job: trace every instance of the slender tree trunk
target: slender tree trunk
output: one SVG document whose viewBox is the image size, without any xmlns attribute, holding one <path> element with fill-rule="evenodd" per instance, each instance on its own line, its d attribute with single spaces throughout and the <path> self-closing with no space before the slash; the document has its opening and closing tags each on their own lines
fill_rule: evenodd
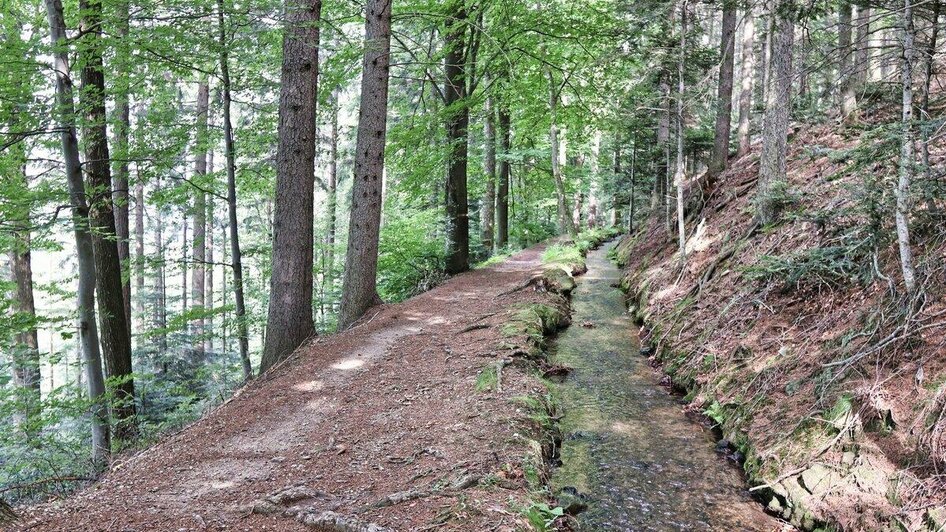
<svg viewBox="0 0 946 532">
<path fill-rule="evenodd" d="M 115 223 L 119 260 L 123 270 L 122 287 L 126 322 L 129 336 L 131 335 L 131 290 L 129 231 L 130 227 L 129 216 L 129 142 L 130 120 L 128 72 L 128 55 L 123 47 L 129 33 L 130 24 L 129 1 L 123 0 L 118 3 L 118 26 L 117 30 L 119 44 L 116 53 L 117 68 L 113 69 L 116 74 L 115 105 L 116 124 L 115 143 L 117 160 L 112 197 L 114 203 Z"/>
<path fill-rule="evenodd" d="M 870 29 L 871 7 L 862 5 L 857 7 L 856 45 L 854 55 L 854 63 L 855 91 L 862 91 L 868 80 L 870 69 Z"/>
<path fill-rule="evenodd" d="M 598 184 L 600 181 L 600 153 L 602 134 L 600 130 L 596 128 L 592 137 L 591 152 L 591 181 L 589 186 L 588 225 L 591 229 L 595 228 L 600 224 L 599 215 L 599 199 Z"/>
<path fill-rule="evenodd" d="M 35 323 L 36 316 L 35 309 L 31 255 L 30 217 L 28 209 L 24 209 L 23 218 L 14 222 L 16 228 L 13 233 L 13 248 L 10 253 L 12 280 L 14 284 L 14 309 L 20 316 L 29 320 L 29 325 L 15 336 L 15 347 L 12 354 L 14 385 L 23 392 L 20 398 L 23 403 L 23 418 L 28 436 L 33 437 L 32 421 L 41 410 L 40 369 L 40 357 L 38 341 L 38 333 Z M 25 175 L 21 175 L 23 188 L 25 192 L 27 186 Z"/>
<path fill-rule="evenodd" d="M 557 123 L 557 111 L 559 99 L 559 92 L 555 78 L 550 68 L 546 67 L 545 72 L 549 87 L 550 133 L 549 132 L 551 169 L 556 188 L 557 200 L 558 228 L 560 233 L 566 233 L 574 240 L 577 236 L 577 231 L 568 204 L 566 191 L 560 162 L 561 149 L 559 141 L 559 129 Z"/>
<path fill-rule="evenodd" d="M 465 52 L 466 23 L 467 15 L 463 1 L 453 0 L 447 7 L 447 32 L 445 38 L 445 105 L 448 111 L 446 127 L 448 144 L 451 148 L 446 183 L 447 244 L 446 271 L 450 276 L 469 270 L 469 229 L 467 183 L 467 166 L 469 110 L 466 91 Z"/>
<path fill-rule="evenodd" d="M 382 202 L 382 180 L 386 134 L 391 26 L 391 0 L 370 0 L 367 5 L 362 83 L 358 130 L 356 143 L 347 253 L 338 321 L 339 331 L 348 328 L 365 313 L 367 309 L 382 302 L 377 292 L 377 264 Z"/>
<path fill-rule="evenodd" d="M 840 117 L 843 123 L 854 117 L 857 109 L 855 72 L 853 67 L 854 51 L 852 44 L 852 4 L 847 0 L 843 0 L 839 10 L 838 51 L 839 55 L 837 88 L 839 97 Z"/>
<path fill-rule="evenodd" d="M 134 270 L 136 283 L 135 290 L 135 296 L 137 300 L 137 312 L 139 319 L 143 318 L 145 311 L 144 291 L 145 283 L 145 260 L 144 233 L 144 214 L 145 208 L 144 201 L 144 184 L 139 173 L 135 187 L 135 239 L 136 243 L 135 266 Z"/>
<path fill-rule="evenodd" d="M 751 12 L 746 12 L 741 47 L 742 58 L 741 77 L 741 84 L 739 100 L 738 137 L 738 146 L 737 157 L 742 157 L 749 153 L 751 146 L 751 126 L 752 104 L 753 84 L 755 72 L 755 55 L 753 51 L 755 36 L 755 28 L 754 17 Z"/>
<path fill-rule="evenodd" d="M 684 189 L 686 178 L 684 154 L 685 121 L 684 108 L 685 84 L 685 64 L 687 40 L 687 1 L 683 0 L 681 12 L 681 32 L 678 65 L 678 86 L 676 102 L 677 140 L 677 152 L 676 171 L 674 181 L 677 199 L 677 216 L 679 251 L 679 258 L 682 266 L 686 261 L 686 247 L 684 201 Z"/>
<path fill-rule="evenodd" d="M 276 195 L 274 221 L 270 306 L 266 329 L 279 334 L 266 334 L 260 369 L 261 374 L 288 356 L 315 332 L 312 316 L 313 236 L 313 212 L 316 103 L 318 72 L 319 23 L 322 4 L 321 0 L 287 0 L 287 21 L 283 42 L 283 56 L 279 113 Z"/>
<path fill-rule="evenodd" d="M 708 169 L 708 186 L 712 185 L 716 178 L 728 165 L 731 123 L 735 43 L 736 3 L 731 0 L 725 0 L 723 6 L 720 49 L 721 57 L 717 96 L 717 103 L 713 150 Z"/>
<path fill-rule="evenodd" d="M 214 348 L 214 325 L 213 320 L 214 300 L 214 240 L 215 208 L 213 195 L 207 195 L 206 222 L 206 254 L 204 305 L 209 314 L 204 329 L 204 351 L 212 353 Z M 208 153 L 208 174 L 212 175 L 214 171 L 214 152 L 212 148 Z"/>
<path fill-rule="evenodd" d="M 82 36 L 79 40 L 79 57 L 83 65 L 81 73 L 82 84 L 81 99 L 85 117 L 83 130 L 86 150 L 86 167 L 88 174 L 88 184 L 92 194 L 89 215 L 93 236 L 92 241 L 96 275 L 96 288 L 105 371 L 108 378 L 116 380 L 116 402 L 112 410 L 117 420 L 115 435 L 121 441 L 132 441 L 136 436 L 134 382 L 132 378 L 131 342 L 125 311 L 122 283 L 122 269 L 116 239 L 115 221 L 111 195 L 112 184 L 106 126 L 105 87 L 102 56 L 102 0 L 80 0 L 79 7 L 82 14 L 81 27 Z"/>
<path fill-rule="evenodd" d="M 56 77 L 56 115 L 60 131 L 60 136 L 73 219 L 78 262 L 78 329 L 84 367 L 87 373 L 88 392 L 92 405 L 92 452 L 93 462 L 98 469 L 106 465 L 110 452 L 110 440 L 108 411 L 103 399 L 105 388 L 95 313 L 95 289 L 96 275 L 88 208 L 82 174 L 76 130 L 73 86 L 70 74 L 68 39 L 66 32 L 61 0 L 45 0 L 52 42 L 54 49 L 54 65 Z"/>
<path fill-rule="evenodd" d="M 481 216 L 481 237 L 482 243 L 488 255 L 492 253 L 493 245 L 496 185 L 496 142 L 495 111 L 493 98 L 489 96 L 486 100 L 484 109 L 485 115 L 485 145 L 484 168 L 486 180 L 486 190 L 482 201 Z"/>
<path fill-rule="evenodd" d="M 338 159 L 339 132 L 338 123 L 338 97 L 337 92 L 333 92 L 331 113 L 330 151 L 327 199 L 327 228 L 325 240 L 325 248 L 323 254 L 323 278 L 321 300 L 321 313 L 322 323 L 325 323 L 327 311 L 334 310 L 334 301 L 330 303 L 326 309 L 326 297 L 334 297 L 334 288 L 335 252 L 337 225 Z"/>
<path fill-rule="evenodd" d="M 794 41 L 794 25 L 792 19 L 773 13 L 775 20 L 773 25 L 772 54 L 771 70 L 768 75 L 769 87 L 766 91 L 767 98 L 764 117 L 762 150 L 760 157 L 759 179 L 755 200 L 759 219 L 764 225 L 773 223 L 778 219 L 780 207 L 779 192 L 785 181 L 786 168 L 787 139 L 790 115 L 792 80 L 792 49 Z M 788 0 L 779 0 L 783 3 Z"/>
<path fill-rule="evenodd" d="M 621 138 L 620 132 L 615 132 L 613 152 L 613 167 L 615 190 L 619 187 L 622 180 L 623 174 L 621 162 L 623 142 Z M 623 216 L 621 206 L 616 193 L 612 197 L 611 226 L 616 227 L 620 224 Z"/>
<path fill-rule="evenodd" d="M 915 161 L 914 148 L 915 137 L 913 123 L 913 69 L 915 32 L 913 18 L 913 0 L 904 0 L 901 16 L 902 46 L 901 64 L 902 108 L 901 129 L 902 133 L 899 166 L 899 179 L 895 190 L 896 206 L 895 212 L 896 230 L 904 282 L 908 293 L 914 294 L 917 288 L 912 255 L 909 218 L 912 203 L 910 196 Z"/>
<path fill-rule="evenodd" d="M 628 229 L 629 233 L 634 232 L 634 220 L 636 212 L 635 198 L 636 176 L 637 143 L 636 131 L 632 141 L 632 149 L 630 175 L 629 214 Z"/>
<path fill-rule="evenodd" d="M 670 132 L 669 109 L 669 86 L 662 74 L 658 87 L 660 95 L 660 110 L 657 120 L 656 138 L 659 151 L 654 184 L 654 196 L 652 200 L 652 209 L 662 209 L 667 203 L 667 196 L 666 183 L 669 172 L 669 142 Z"/>
<path fill-rule="evenodd" d="M 509 232 L 509 203 L 510 169 L 511 164 L 509 159 L 511 146 L 511 119 L 508 107 L 504 102 L 499 106 L 498 121 L 500 140 L 500 149 L 502 156 L 499 165 L 496 205 L 496 223 L 497 227 L 496 244 L 497 249 L 505 248 L 508 244 Z"/>
<path fill-rule="evenodd" d="M 158 353 L 160 358 L 168 351 L 167 330 L 167 273 L 163 226 L 163 212 L 161 206 L 157 205 L 155 209 L 156 216 L 155 235 L 156 256 L 158 260 L 155 282 L 156 299 L 155 304 L 155 324 L 158 331 Z M 159 174 L 156 185 L 156 190 L 161 191 L 161 179 Z"/>
<path fill-rule="evenodd" d="M 186 314 L 188 308 L 188 255 L 187 251 L 188 245 L 188 236 L 189 220 L 188 215 L 191 214 L 186 203 L 182 210 L 183 221 L 182 232 L 182 242 L 181 247 L 182 251 L 181 266 L 182 288 L 181 294 L 182 302 L 182 314 Z"/>
<path fill-rule="evenodd" d="M 933 0 L 932 13 L 932 24 L 928 41 L 924 56 L 924 63 L 925 69 L 921 104 L 920 109 L 922 120 L 927 121 L 932 119 L 930 112 L 930 98 L 931 86 L 935 71 L 935 58 L 938 41 L 939 21 L 942 5 L 940 0 Z M 929 145 L 931 132 L 930 126 L 924 126 L 922 130 L 921 149 L 922 166 L 927 189 L 932 184 L 933 179 Z M 931 212 L 937 211 L 934 193 L 927 193 L 927 204 Z"/>
<path fill-rule="evenodd" d="M 235 152 L 231 114 L 231 83 L 229 73 L 228 47 L 223 0 L 217 0 L 220 53 L 220 65 L 222 89 L 222 105 L 226 166 L 229 234 L 235 305 L 237 334 L 242 368 L 245 381 L 251 379 L 253 374 L 248 351 L 248 326 L 246 320 L 242 259 L 242 255 L 239 240 L 236 187 Z"/>
<path fill-rule="evenodd" d="M 195 160 L 193 180 L 197 188 L 194 188 L 192 258 L 193 263 L 191 274 L 192 305 L 200 313 L 204 313 L 205 299 L 205 290 L 206 234 L 207 195 L 205 191 L 207 170 L 207 137 L 209 106 L 209 86 L 206 79 L 198 83 L 194 150 Z M 192 321 L 192 348 L 197 358 L 202 360 L 204 355 L 204 319 L 201 315 Z"/>
</svg>

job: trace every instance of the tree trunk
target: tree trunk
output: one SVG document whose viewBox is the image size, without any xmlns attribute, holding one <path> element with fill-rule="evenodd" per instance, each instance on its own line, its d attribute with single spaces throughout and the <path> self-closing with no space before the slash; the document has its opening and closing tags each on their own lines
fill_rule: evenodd
<svg viewBox="0 0 946 532">
<path fill-rule="evenodd" d="M 902 133 L 899 166 L 899 179 L 895 190 L 896 206 L 895 212 L 896 230 L 903 277 L 907 292 L 912 295 L 917 290 L 912 254 L 909 223 L 911 204 L 910 191 L 915 161 L 914 148 L 915 136 L 913 126 L 913 69 L 915 33 L 913 18 L 913 0 L 904 0 L 903 9 L 901 13 L 902 49 L 901 64 L 902 105 L 901 129 Z"/>
<path fill-rule="evenodd" d="M 709 165 L 707 176 L 707 186 L 712 185 L 718 175 L 725 170 L 728 164 L 731 124 L 735 42 L 736 4 L 731 0 L 726 0 L 723 4 L 720 51 L 721 57 L 717 96 L 717 103 L 713 150 Z"/>
<path fill-rule="evenodd" d="M 188 309 L 188 252 L 188 236 L 189 220 L 188 215 L 191 214 L 188 210 L 186 202 L 182 209 L 182 237 L 181 252 L 182 254 L 180 264 L 181 268 L 182 286 L 181 296 L 182 302 L 181 314 L 186 314 Z"/>
<path fill-rule="evenodd" d="M 213 321 L 214 299 L 214 240 L 215 208 L 213 195 L 207 195 L 206 222 L 206 231 L 205 235 L 206 247 L 205 287 L 203 304 L 208 313 L 204 329 L 204 351 L 212 353 L 214 348 L 214 325 Z M 214 171 L 214 152 L 212 149 L 208 152 L 207 167 L 208 174 L 212 175 Z"/>
<path fill-rule="evenodd" d="M 270 303 L 266 329 L 279 334 L 266 334 L 260 369 L 261 374 L 288 356 L 315 332 L 312 316 L 313 236 L 313 212 L 316 103 L 318 72 L 319 23 L 322 4 L 321 0 L 287 0 L 287 19 L 284 37 L 279 110 L 276 193 L 275 202 Z"/>
<path fill-rule="evenodd" d="M 334 303 L 330 303 L 326 309 L 326 297 L 334 297 L 334 285 L 335 251 L 337 223 L 338 153 L 339 138 L 338 117 L 339 112 L 337 91 L 333 91 L 331 111 L 330 151 L 327 194 L 327 228 L 323 253 L 323 266 L 322 271 L 323 281 L 321 287 L 320 307 L 322 324 L 325 324 L 327 312 L 333 310 Z"/>
<path fill-rule="evenodd" d="M 924 77 L 922 97 L 920 106 L 921 118 L 925 121 L 931 120 L 930 109 L 930 96 L 932 80 L 935 73 L 935 57 L 938 40 L 941 0 L 933 0 L 932 13 L 932 24 L 928 41 L 924 56 Z M 928 188 L 932 185 L 933 179 L 929 145 L 930 143 L 931 127 L 926 126 L 922 128 L 921 151 L 921 159 L 925 182 Z M 937 211 L 934 193 L 929 192 L 927 196 L 927 204 L 931 212 Z"/>
<path fill-rule="evenodd" d="M 381 303 L 377 290 L 377 264 L 382 202 L 382 180 L 386 134 L 391 26 L 391 0 L 370 0 L 367 5 L 363 69 L 358 131 L 356 143 L 347 252 L 337 329 L 343 330 L 351 326 L 371 307 Z"/>
<path fill-rule="evenodd" d="M 160 205 L 156 205 L 155 210 L 156 214 L 155 235 L 156 256 L 158 260 L 155 282 L 156 299 L 154 308 L 155 312 L 155 325 L 158 330 L 158 341 L 157 350 L 160 358 L 168 351 L 167 330 L 167 263 L 164 244 L 163 219 L 163 212 Z M 156 190 L 160 191 L 162 187 L 159 174 L 156 184 Z"/>
<path fill-rule="evenodd" d="M 496 143 L 495 112 L 493 98 L 488 96 L 485 103 L 485 146 L 484 167 L 486 182 L 486 190 L 482 201 L 481 216 L 481 240 L 488 256 L 492 254 L 493 243 L 496 185 Z"/>
<path fill-rule="evenodd" d="M 21 400 L 24 404 L 23 415 L 27 435 L 33 437 L 32 420 L 40 413 L 41 403 L 40 376 L 40 356 L 38 342 L 38 333 L 35 323 L 36 316 L 34 298 L 31 256 L 30 214 L 27 207 L 22 214 L 22 218 L 14 221 L 13 248 L 10 252 L 12 279 L 15 285 L 14 296 L 14 309 L 22 317 L 29 320 L 29 325 L 15 336 L 15 346 L 12 354 L 14 385 L 22 391 Z M 27 188 L 25 174 L 21 176 L 24 193 Z"/>
<path fill-rule="evenodd" d="M 546 75 L 549 87 L 550 131 L 549 135 L 551 167 L 553 178 L 555 183 L 557 199 L 558 228 L 560 233 L 566 233 L 574 240 L 577 236 L 577 231 L 568 204 L 566 191 L 560 161 L 561 150 L 559 142 L 559 131 L 557 123 L 557 111 L 559 99 L 559 92 L 555 78 L 550 68 L 546 67 Z"/>
<path fill-rule="evenodd" d="M 465 43 L 467 14 L 463 2 L 454 0 L 447 7 L 447 32 L 445 38 L 445 104 L 448 114 L 446 126 L 447 142 L 450 147 L 446 185 L 447 242 L 446 271 L 450 276 L 469 270 L 469 230 L 467 184 L 467 168 L 469 108 L 466 100 Z"/>
<path fill-rule="evenodd" d="M 499 163 L 499 169 L 497 189 L 496 216 L 497 233 L 496 238 L 496 249 L 503 249 L 508 245 L 509 231 L 509 202 L 510 168 L 511 164 L 509 159 L 511 146 L 511 119 L 508 107 L 505 103 L 500 103 L 498 118 L 498 124 L 500 132 L 500 147 L 502 158 Z"/>
<path fill-rule="evenodd" d="M 239 240 L 235 168 L 235 152 L 231 113 L 231 82 L 229 74 L 228 47 L 223 0 L 217 0 L 220 53 L 220 66 L 222 89 L 222 108 L 226 166 L 229 233 L 235 304 L 237 335 L 244 380 L 252 379 L 253 373 L 248 352 L 248 328 L 246 317 L 242 261 L 242 255 Z"/>
<path fill-rule="evenodd" d="M 742 157 L 749 153 L 751 146 L 751 126 L 752 104 L 753 84 L 755 73 L 755 55 L 753 51 L 755 36 L 755 28 L 754 17 L 751 12 L 746 12 L 741 47 L 742 60 L 741 75 L 741 84 L 739 100 L 739 111 L 737 139 L 738 144 L 737 157 Z"/>
<path fill-rule="evenodd" d="M 774 14 L 771 70 L 768 75 L 769 86 L 766 92 L 766 102 L 763 127 L 763 139 L 760 160 L 759 178 L 755 201 L 759 220 L 764 224 L 774 223 L 779 216 L 780 202 L 778 195 L 786 177 L 786 164 L 787 138 L 790 115 L 792 80 L 792 49 L 794 41 L 794 27 L 792 19 Z M 781 7 L 787 0 L 780 0 Z"/>
<path fill-rule="evenodd" d="M 200 315 L 192 323 L 192 348 L 197 358 L 202 360 L 204 353 L 204 318 L 205 294 L 206 230 L 207 196 L 205 191 L 207 168 L 207 138 L 209 106 L 209 86 L 206 79 L 198 83 L 194 149 L 195 159 L 193 180 L 194 184 L 193 226 L 191 282 L 192 304 Z"/>
<path fill-rule="evenodd" d="M 839 54 L 837 87 L 839 98 L 839 109 L 842 122 L 848 121 L 855 115 L 857 108 L 855 73 L 853 67 L 854 50 L 852 44 L 852 4 L 847 0 L 842 0 L 839 12 L 838 49 Z"/>
<path fill-rule="evenodd" d="M 628 229 L 629 233 L 634 232 L 634 219 L 636 212 L 635 197 L 636 175 L 637 141 L 636 131 L 632 141 L 632 149 L 630 175 L 629 214 Z"/>
<path fill-rule="evenodd" d="M 112 205 L 110 160 L 107 142 L 105 96 L 105 85 L 102 56 L 102 0 L 80 0 L 81 28 L 82 36 L 79 40 L 79 57 L 83 66 L 81 73 L 82 84 L 81 99 L 85 117 L 83 131 L 85 143 L 88 183 L 91 194 L 89 217 L 93 233 L 92 246 L 95 260 L 96 284 L 102 345 L 106 377 L 116 380 L 116 402 L 112 410 L 117 420 L 115 435 L 120 441 L 126 442 L 136 438 L 134 386 L 132 374 L 131 346 L 123 295 L 122 269 L 116 239 L 115 219 Z"/>
<path fill-rule="evenodd" d="M 660 109 L 657 119 L 656 141 L 659 152 L 654 184 L 654 195 L 652 199 L 652 209 L 662 209 L 667 203 L 667 196 L 666 183 L 669 170 L 669 140 L 670 132 L 669 109 L 669 86 L 662 74 L 658 86 L 658 91 L 660 95 Z"/>
<path fill-rule="evenodd" d="M 140 320 L 145 312 L 144 290 L 145 284 L 145 260 L 144 233 L 144 184 L 139 173 L 135 187 L 135 239 L 136 243 L 135 266 L 134 270 L 136 283 L 135 290 L 135 295 L 137 302 L 137 313 Z"/>
<path fill-rule="evenodd" d="M 119 43 L 116 52 L 116 68 L 112 69 L 116 74 L 115 101 L 116 126 L 115 142 L 117 162 L 112 197 L 114 203 L 115 223 L 119 259 L 123 271 L 122 286 L 125 315 L 129 338 L 131 334 L 131 291 L 129 229 L 129 142 L 130 120 L 128 72 L 129 68 L 127 51 L 122 48 L 129 33 L 130 22 L 129 1 L 123 0 L 118 3 L 118 22 L 117 35 Z"/>
<path fill-rule="evenodd" d="M 83 181 L 75 122 L 75 111 L 72 81 L 70 75 L 68 39 L 66 32 L 61 0 L 45 0 L 52 42 L 54 49 L 54 66 L 56 78 L 56 105 L 60 136 L 73 219 L 78 263 L 78 329 L 84 367 L 87 373 L 88 392 L 92 405 L 92 459 L 97 469 L 103 468 L 107 463 L 110 452 L 110 440 L 108 411 L 103 398 L 105 390 L 95 313 L 95 293 L 96 273 L 85 188 Z"/>
<path fill-rule="evenodd" d="M 677 204 L 677 217 L 679 252 L 680 265 L 685 265 L 686 259 L 686 244 L 684 206 L 684 189 L 686 178 L 686 173 L 684 155 L 685 121 L 684 109 L 685 83 L 685 64 L 687 40 L 687 1 L 683 0 L 681 12 L 681 32 L 678 65 L 678 86 L 676 102 L 677 140 L 677 156 L 674 183 L 676 188 Z"/>
<path fill-rule="evenodd" d="M 616 132 L 614 137 L 613 156 L 613 169 L 615 190 L 619 187 L 622 180 L 623 174 L 621 162 L 623 142 L 620 135 L 620 132 Z M 611 226 L 616 227 L 620 224 L 623 217 L 621 206 L 616 193 L 612 197 Z"/>
<path fill-rule="evenodd" d="M 870 29 L 871 7 L 862 5 L 857 7 L 857 14 L 856 41 L 855 45 L 853 74 L 855 78 L 855 91 L 862 91 L 868 79 L 870 70 Z"/>
</svg>

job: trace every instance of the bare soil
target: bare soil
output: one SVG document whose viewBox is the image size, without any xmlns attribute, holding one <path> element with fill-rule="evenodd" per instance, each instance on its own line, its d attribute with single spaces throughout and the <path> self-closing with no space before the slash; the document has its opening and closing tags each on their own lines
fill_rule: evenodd
<svg viewBox="0 0 946 532">
<path fill-rule="evenodd" d="M 519 253 L 503 264 L 454 277 L 437 288 L 405 302 L 373 308 L 359 324 L 344 333 L 312 339 L 285 362 L 252 383 L 204 418 L 144 451 L 120 459 L 101 480 L 67 500 L 26 509 L 18 526 L 23 530 L 301 530 L 307 527 L 282 512 L 260 513 L 262 499 L 276 495 L 277 507 L 296 505 L 315 513 L 331 511 L 341 520 L 367 527 L 370 523 L 398 530 L 512 530 L 524 525 L 516 509 L 529 497 L 520 464 L 528 451 L 526 415 L 511 398 L 543 391 L 542 385 L 525 366 L 511 365 L 503 369 L 501 391 L 476 391 L 479 371 L 525 344 L 525 338 L 505 338 L 499 329 L 516 303 L 545 301 L 557 296 L 522 286 L 541 269 L 542 245 Z"/>
</svg>

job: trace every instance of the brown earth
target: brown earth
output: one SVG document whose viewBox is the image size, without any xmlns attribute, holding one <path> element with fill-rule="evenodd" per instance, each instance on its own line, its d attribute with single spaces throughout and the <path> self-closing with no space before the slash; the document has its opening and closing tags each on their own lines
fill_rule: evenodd
<svg viewBox="0 0 946 532">
<path fill-rule="evenodd" d="M 541 246 L 519 253 L 501 265 L 458 275 L 439 287 L 403 303 L 373 308 L 359 325 L 344 333 L 311 340 L 286 362 L 255 381 L 204 418 L 146 450 L 120 460 L 101 480 L 67 500 L 26 509 L 18 526 L 23 530 L 302 530 L 304 525 L 282 512 L 288 507 L 311 524 L 339 521 L 366 531 L 371 523 L 399 530 L 511 530 L 525 526 L 516 509 L 527 503 L 529 490 L 523 477 L 523 462 L 532 451 L 527 414 L 512 398 L 545 391 L 528 364 L 513 363 L 502 370 L 500 391 L 476 391 L 477 376 L 484 367 L 527 350 L 525 336 L 506 337 L 499 329 L 519 303 L 561 300 L 551 293 L 523 287 L 541 268 Z"/>
<path fill-rule="evenodd" d="M 829 523 L 845 530 L 873 530 L 900 527 L 913 531 L 946 525 L 946 484 L 942 472 L 946 466 L 946 347 L 946 236 L 943 231 L 941 204 L 920 199 L 913 218 L 913 237 L 925 295 L 912 309 L 904 300 L 895 242 L 886 240 L 875 250 L 860 248 L 848 255 L 853 265 L 839 275 L 811 258 L 830 247 L 854 246 L 872 233 L 872 222 L 863 209 L 865 198 L 873 191 L 881 205 L 890 205 L 896 174 L 896 144 L 884 146 L 887 135 L 869 137 L 867 130 L 892 117 L 890 107 L 867 108 L 861 123 L 847 130 L 833 126 L 795 126 L 788 157 L 788 186 L 791 196 L 780 225 L 754 230 L 752 198 L 758 173 L 758 144 L 749 155 L 735 161 L 705 198 L 705 207 L 688 221 L 687 264 L 681 274 L 676 240 L 668 236 L 663 219 L 654 216 L 637 236 L 622 241 L 619 254 L 628 267 L 626 281 L 648 332 L 645 339 L 655 347 L 655 357 L 676 385 L 691 392 L 696 410 L 709 409 L 722 419 L 726 437 L 750 453 L 746 468 L 761 492 L 772 498 L 770 509 L 806 529 Z M 946 150 L 942 139 L 932 147 L 933 178 L 941 182 Z M 892 213 L 887 211 L 875 231 L 892 236 Z M 798 280 L 787 280 L 792 272 L 802 272 Z"/>
</svg>

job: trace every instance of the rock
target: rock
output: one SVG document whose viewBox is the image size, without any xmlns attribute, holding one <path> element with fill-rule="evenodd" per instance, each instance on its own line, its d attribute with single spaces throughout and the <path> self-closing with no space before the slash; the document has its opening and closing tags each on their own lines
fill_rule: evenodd
<svg viewBox="0 0 946 532">
<path fill-rule="evenodd" d="M 640 347 L 640 355 L 644 357 L 649 357 L 655 354 L 655 350 L 653 346 L 647 345 L 645 345 Z"/>
<path fill-rule="evenodd" d="M 815 495 L 824 494 L 839 483 L 840 478 L 837 472 L 833 469 L 821 464 L 814 464 L 800 474 L 798 478 L 801 486 L 810 493 Z"/>
<path fill-rule="evenodd" d="M 938 506 L 927 510 L 924 516 L 925 523 L 929 530 L 934 531 L 938 531 L 943 530 L 946 525 L 946 506 Z"/>
<path fill-rule="evenodd" d="M 575 487 L 569 486 L 565 486 L 560 491 L 557 498 L 557 502 L 558 506 L 562 507 L 565 513 L 569 515 L 576 515 L 586 510 L 588 506 L 586 500 L 586 496 L 578 491 Z"/>
<path fill-rule="evenodd" d="M 731 447 L 731 442 L 725 438 L 719 440 L 716 444 L 716 448 L 717 452 L 726 453 Z"/>
</svg>

